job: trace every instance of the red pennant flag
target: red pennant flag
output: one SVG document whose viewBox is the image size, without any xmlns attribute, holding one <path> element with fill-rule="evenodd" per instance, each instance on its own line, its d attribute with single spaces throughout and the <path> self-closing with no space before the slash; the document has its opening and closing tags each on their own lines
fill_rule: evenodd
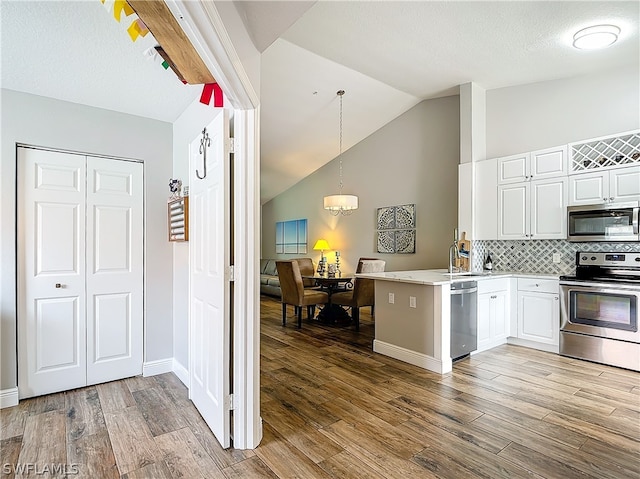
<svg viewBox="0 0 640 479">
<path fill-rule="evenodd" d="M 217 83 L 213 83 L 214 101 L 214 107 L 223 107 L 223 93 L 221 89 Z"/>
<path fill-rule="evenodd" d="M 210 105 L 211 97 L 213 93 L 214 87 L 215 84 L 205 84 L 201 95 L 200 102 L 206 105 Z"/>
<path fill-rule="evenodd" d="M 217 83 L 204 84 L 200 100 L 201 103 L 208 105 L 210 104 L 212 95 L 214 98 L 214 107 L 223 107 L 223 93 L 221 89 Z"/>
</svg>

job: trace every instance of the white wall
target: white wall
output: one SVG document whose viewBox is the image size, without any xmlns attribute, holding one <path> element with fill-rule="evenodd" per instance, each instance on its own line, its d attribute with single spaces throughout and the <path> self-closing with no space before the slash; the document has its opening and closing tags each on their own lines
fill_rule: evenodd
<svg viewBox="0 0 640 479">
<path fill-rule="evenodd" d="M 339 160 L 334 160 L 321 168 L 263 206 L 262 211 L 262 258 L 309 256 L 317 263 L 320 253 L 310 249 L 318 238 L 326 238 L 333 250 L 341 250 L 342 271 L 354 271 L 359 257 L 379 257 L 387 261 L 386 270 L 403 270 L 447 267 L 449 248 L 457 222 L 457 170 L 460 152 L 459 137 L 459 96 L 453 96 L 422 102 L 343 153 L 343 193 L 359 195 L 359 208 L 351 216 L 335 217 L 323 209 L 323 196 L 338 193 L 339 173 Z M 417 245 L 415 254 L 381 254 L 376 252 L 376 208 L 415 203 L 417 215 Z M 308 218 L 308 255 L 275 255 L 275 221 Z M 336 261 L 332 250 L 328 257 L 330 262 Z"/>
<path fill-rule="evenodd" d="M 189 242 L 173 243 L 173 350 L 174 358 L 184 369 L 188 370 L 188 322 L 189 300 Z M 184 187 L 189 185 L 189 144 L 195 139 L 201 137 L 202 130 L 219 114 L 220 110 L 196 101 L 173 123 L 173 177 L 182 180 Z"/>
<path fill-rule="evenodd" d="M 89 153 L 144 160 L 145 208 L 145 361 L 153 361 L 172 357 L 172 250 L 167 238 L 167 214 L 168 180 L 172 175 L 172 124 L 3 89 L 1 107 L 2 117 L 0 175 L 2 198 L 0 210 L 2 260 L 1 269 L 0 390 L 17 387 L 16 359 L 15 258 L 15 201 L 16 143 L 20 143 Z"/>
<path fill-rule="evenodd" d="M 599 74 L 492 90 L 486 92 L 487 127 L 487 159 L 556 146 L 582 140 L 640 128 L 640 70 L 637 65 Z"/>
</svg>

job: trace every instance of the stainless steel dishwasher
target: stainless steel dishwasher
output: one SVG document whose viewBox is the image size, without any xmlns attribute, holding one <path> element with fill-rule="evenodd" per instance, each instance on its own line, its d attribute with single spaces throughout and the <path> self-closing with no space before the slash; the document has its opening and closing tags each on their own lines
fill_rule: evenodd
<svg viewBox="0 0 640 479">
<path fill-rule="evenodd" d="M 477 349 L 477 281 L 461 281 L 451 283 L 451 325 L 450 348 L 450 356 L 454 361 L 468 355 Z"/>
</svg>

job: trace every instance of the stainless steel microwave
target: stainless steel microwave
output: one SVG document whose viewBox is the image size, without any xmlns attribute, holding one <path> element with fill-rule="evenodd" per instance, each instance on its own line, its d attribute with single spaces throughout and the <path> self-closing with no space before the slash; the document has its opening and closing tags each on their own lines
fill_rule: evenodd
<svg viewBox="0 0 640 479">
<path fill-rule="evenodd" d="M 569 206 L 567 210 L 568 227 L 567 228 L 568 240 L 576 242 L 605 242 L 628 241 L 640 241 L 639 222 L 640 202 L 631 202 L 576 206 Z"/>
</svg>

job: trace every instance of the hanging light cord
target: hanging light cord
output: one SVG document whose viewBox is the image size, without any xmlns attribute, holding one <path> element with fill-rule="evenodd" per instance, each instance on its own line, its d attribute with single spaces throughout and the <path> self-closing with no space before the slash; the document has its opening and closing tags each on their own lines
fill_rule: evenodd
<svg viewBox="0 0 640 479">
<path fill-rule="evenodd" d="M 343 174 L 342 155 L 343 133 L 343 96 L 345 92 L 344 90 L 339 90 L 337 93 L 340 99 L 340 105 L 339 128 L 339 194 L 342 195 L 343 185 Z"/>
</svg>

